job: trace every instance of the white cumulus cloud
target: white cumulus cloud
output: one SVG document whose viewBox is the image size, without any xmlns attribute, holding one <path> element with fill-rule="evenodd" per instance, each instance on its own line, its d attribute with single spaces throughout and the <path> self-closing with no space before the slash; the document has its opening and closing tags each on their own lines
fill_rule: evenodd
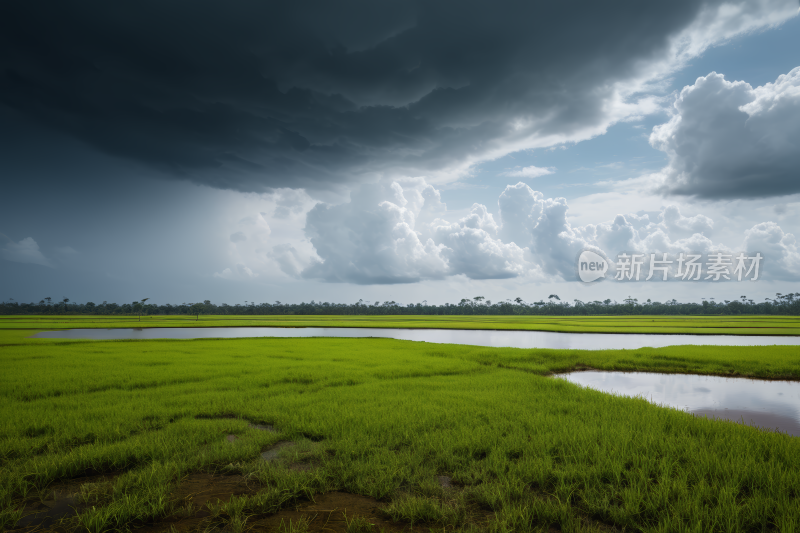
<svg viewBox="0 0 800 533">
<path fill-rule="evenodd" d="M 768 270 L 771 276 L 776 279 L 792 280 L 796 281 L 800 276 L 800 247 L 795 236 L 785 232 L 774 222 L 765 222 L 756 225 L 745 232 L 745 249 L 749 254 L 760 253 L 764 258 L 765 263 L 764 268 Z"/>
<path fill-rule="evenodd" d="M 583 250 L 592 250 L 610 260 L 614 275 L 614 262 L 620 253 L 646 254 L 643 270 L 646 275 L 651 254 L 667 253 L 674 258 L 680 253 L 707 254 L 712 252 L 762 254 L 761 279 L 800 279 L 800 253 L 795 237 L 773 222 L 763 222 L 742 233 L 727 231 L 725 243 L 716 239 L 714 219 L 699 212 L 684 213 L 677 205 L 667 205 L 649 212 L 620 213 L 609 220 L 577 225 L 570 222 L 569 206 L 566 198 L 549 198 L 522 182 L 507 186 L 498 199 L 496 215 L 486 205 L 475 203 L 467 213 L 455 218 L 444 203 L 438 190 L 421 178 L 407 178 L 360 186 L 352 191 L 349 201 L 337 204 L 317 203 L 305 215 L 304 238 L 267 242 L 268 228 L 276 219 L 265 220 L 261 214 L 243 218 L 234 226 L 239 232 L 227 233 L 233 266 L 214 274 L 221 279 L 267 279 L 274 274 L 293 278 L 366 285 L 384 285 L 446 279 L 457 275 L 466 280 L 519 279 L 530 282 L 576 280 L 576 260 Z"/>
<path fill-rule="evenodd" d="M 350 202 L 338 205 L 318 204 L 308 213 L 305 231 L 321 260 L 313 263 L 303 272 L 303 276 L 333 282 L 348 282 L 360 284 L 383 284 L 415 282 L 424 279 L 442 279 L 448 272 L 447 260 L 443 255 L 443 246 L 435 244 L 431 238 L 423 239 L 416 230 L 417 217 L 442 209 L 439 193 L 421 180 L 361 186 L 352 192 Z"/>
<path fill-rule="evenodd" d="M 800 192 L 800 77 L 800 66 L 771 83 L 755 88 L 742 81 L 728 82 L 723 75 L 713 72 L 683 89 L 674 103 L 674 114 L 668 122 L 654 128 L 649 140 L 652 146 L 667 153 L 671 161 L 662 173 L 662 192 L 711 198 L 747 198 L 784 195 Z"/>
</svg>

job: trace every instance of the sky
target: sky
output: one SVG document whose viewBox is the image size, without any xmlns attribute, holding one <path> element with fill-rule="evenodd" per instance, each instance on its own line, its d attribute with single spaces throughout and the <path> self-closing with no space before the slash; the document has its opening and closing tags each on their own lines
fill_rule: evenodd
<svg viewBox="0 0 800 533">
<path fill-rule="evenodd" d="M 540 300 L 557 293 L 563 301 L 638 300 L 764 299 L 795 291 L 800 279 L 800 12 L 798 0 L 631 2 L 402 1 L 238 2 L 64 2 L 32 0 L 0 4 L 0 299 L 33 302 L 46 298 L 119 303 L 149 298 L 159 304 L 210 300 L 216 303 L 331 301 L 457 302 L 464 298 Z M 608 274 L 592 282 L 580 281 L 578 262 L 585 250 L 607 262 Z M 701 255 L 701 279 L 680 279 L 680 255 Z M 641 279 L 625 278 L 624 257 L 642 256 Z M 709 266 L 718 253 L 729 259 L 728 279 L 716 279 Z M 760 272 L 738 281 L 734 269 L 740 256 Z M 645 280 L 655 260 L 669 260 L 666 282 L 660 272 Z"/>
</svg>

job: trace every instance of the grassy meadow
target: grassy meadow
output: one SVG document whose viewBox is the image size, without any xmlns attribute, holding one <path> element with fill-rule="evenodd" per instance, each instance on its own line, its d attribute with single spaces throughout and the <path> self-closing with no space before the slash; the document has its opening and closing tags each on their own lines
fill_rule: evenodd
<svg viewBox="0 0 800 533">
<path fill-rule="evenodd" d="M 386 339 L 220 339 L 132 341 L 71 341 L 25 338 L 36 330 L 12 329 L 4 319 L 0 346 L 0 529 L 13 529 L 30 500 L 44 499 L 50 487 L 83 476 L 96 476 L 80 486 L 81 511 L 58 524 L 61 531 L 135 530 L 146 525 L 168 524 L 172 531 L 260 531 L 260 520 L 304 500 L 335 490 L 379 499 L 386 522 L 396 527 L 440 531 L 800 531 L 800 439 L 728 422 L 697 418 L 681 411 L 654 406 L 643 399 L 612 396 L 573 385 L 549 374 L 580 368 L 700 373 L 800 380 L 798 347 L 735 347 L 689 346 L 654 349 L 593 351 L 525 350 L 430 344 Z M 249 481 L 252 491 L 205 507 L 202 521 L 180 521 L 201 515 L 190 499 L 175 496 L 188 475 L 200 472 L 235 474 Z M 287 440 L 296 443 L 277 452 L 277 460 L 263 461 L 259 453 Z M 347 531 L 380 531 L 363 519 L 347 523 Z M 301 521 L 281 525 L 281 531 L 303 533 L 309 526 Z M 45 328 L 88 326 L 59 317 Z M 442 486 L 437 476 L 448 476 L 453 486 Z M 553 319 L 554 328 L 569 321 Z M 501 324 L 520 326 L 512 318 Z"/>
<path fill-rule="evenodd" d="M 800 335 L 800 317 L 788 316 L 591 316 L 586 317 L 498 316 L 475 315 L 471 316 L 422 316 L 388 315 L 384 316 L 342 315 L 209 315 L 190 316 L 172 315 L 129 316 L 107 315 L 20 315 L 0 317 L 0 329 L 59 329 L 82 328 L 157 327 L 242 327 L 263 326 L 286 327 L 364 327 L 523 330 L 565 332 L 745 335 Z"/>
</svg>

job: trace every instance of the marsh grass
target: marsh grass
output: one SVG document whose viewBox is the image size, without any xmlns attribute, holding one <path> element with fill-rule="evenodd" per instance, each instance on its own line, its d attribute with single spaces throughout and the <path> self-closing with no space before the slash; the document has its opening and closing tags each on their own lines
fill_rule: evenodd
<svg viewBox="0 0 800 533">
<path fill-rule="evenodd" d="M 4 531 L 13 528 L 16 523 L 23 517 L 23 509 L 21 505 L 17 506 L 12 503 L 9 506 L 8 498 L 5 503 L 7 507 L 0 509 L 0 531 Z"/>
<path fill-rule="evenodd" d="M 349 533 L 371 533 L 374 528 L 374 524 L 365 517 L 361 516 L 357 516 L 350 519 L 349 520 L 345 513 L 344 520 L 345 518 L 346 532 Z"/>
<path fill-rule="evenodd" d="M 278 529 L 279 533 L 307 533 L 309 529 L 310 517 L 306 516 L 302 516 L 296 520 L 287 520 L 285 523 L 282 521 Z"/>
<path fill-rule="evenodd" d="M 89 506 L 73 519 L 73 526 L 94 533 L 126 529 L 187 511 L 186 503 L 171 497 L 183 477 L 192 472 L 219 472 L 243 475 L 259 490 L 210 505 L 212 528 L 240 533 L 250 528 L 254 516 L 265 516 L 329 490 L 378 498 L 388 518 L 440 530 L 545 531 L 556 526 L 563 531 L 623 530 L 650 531 L 797 531 L 800 515 L 800 439 L 723 421 L 699 419 L 678 410 L 656 407 L 643 399 L 612 396 L 547 377 L 549 373 L 585 367 L 619 370 L 666 371 L 800 377 L 796 347 L 689 347 L 599 352 L 493 349 L 375 339 L 211 339 L 193 341 L 10 342 L 0 348 L 0 525 L 7 530 L 18 520 L 23 501 L 44 493 L 54 483 L 95 474 L 114 474 L 110 482 L 80 487 L 81 500 Z M 270 461 L 262 461 L 259 453 L 286 439 L 295 442 Z M 283 531 L 301 531 L 308 523 L 283 523 Z M 454 486 L 446 489 L 435 480 L 443 474 L 452 478 Z M 314 465 L 308 470 L 292 470 L 294 462 Z M 276 432 L 258 430 L 254 425 L 272 425 Z"/>
<path fill-rule="evenodd" d="M 80 497 L 81 503 L 89 505 L 102 505 L 109 502 L 112 498 L 113 494 L 113 485 L 108 482 L 102 482 L 98 483 L 87 483 L 80 486 Z"/>
<path fill-rule="evenodd" d="M 412 495 L 406 495 L 397 498 L 384 508 L 383 512 L 395 521 L 407 522 L 411 524 L 424 523 L 452 528 L 457 528 L 466 524 L 468 516 L 466 499 L 462 496 L 451 500 L 447 500 L 431 497 Z"/>
</svg>

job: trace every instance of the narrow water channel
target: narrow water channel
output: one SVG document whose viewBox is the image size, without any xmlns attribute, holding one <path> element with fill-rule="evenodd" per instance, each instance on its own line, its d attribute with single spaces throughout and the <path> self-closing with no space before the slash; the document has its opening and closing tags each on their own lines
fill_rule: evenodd
<svg viewBox="0 0 800 533">
<path fill-rule="evenodd" d="M 356 338 L 375 337 L 428 342 L 496 347 L 571 349 L 593 350 L 610 349 L 636 349 L 644 347 L 660 347 L 676 345 L 716 345 L 739 346 L 776 345 L 800 345 L 800 336 L 681 335 L 570 333 L 532 331 L 421 329 L 365 328 L 332 328 L 318 327 L 296 328 L 264 327 L 220 327 L 216 328 L 130 328 L 108 329 L 77 329 L 40 332 L 31 338 L 40 338 L 94 339 L 98 340 L 117 339 L 184 339 L 207 338 L 276 337 L 341 337 Z"/>
<path fill-rule="evenodd" d="M 630 396 L 641 396 L 654 403 L 681 409 L 699 416 L 725 419 L 800 436 L 800 381 L 771 381 L 698 375 L 588 371 L 566 373 L 558 377 L 577 384 L 605 392 Z"/>
</svg>

